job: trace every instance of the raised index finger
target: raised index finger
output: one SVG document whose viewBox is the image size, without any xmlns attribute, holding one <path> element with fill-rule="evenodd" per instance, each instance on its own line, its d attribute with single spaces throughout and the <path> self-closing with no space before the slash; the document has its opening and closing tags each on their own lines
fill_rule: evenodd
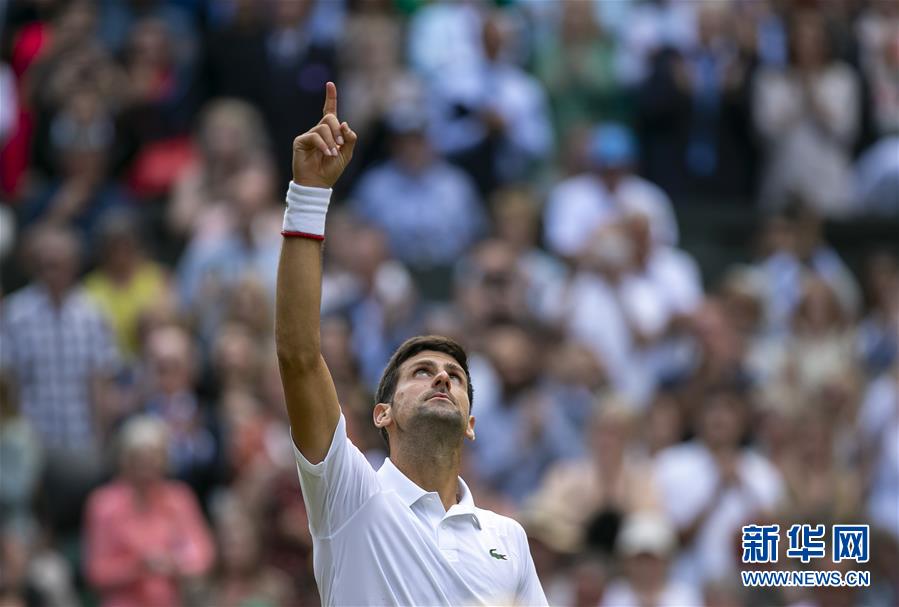
<svg viewBox="0 0 899 607">
<path fill-rule="evenodd" d="M 337 96 L 336 85 L 332 82 L 326 82 L 326 96 L 323 109 L 323 115 L 332 114 L 336 115 L 337 109 Z"/>
</svg>

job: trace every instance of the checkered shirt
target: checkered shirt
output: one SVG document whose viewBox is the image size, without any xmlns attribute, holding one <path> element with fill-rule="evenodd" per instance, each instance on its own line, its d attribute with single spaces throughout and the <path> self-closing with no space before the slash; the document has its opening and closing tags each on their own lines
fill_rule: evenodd
<svg viewBox="0 0 899 607">
<path fill-rule="evenodd" d="M 119 363 L 119 355 L 112 335 L 106 321 L 97 307 L 80 289 L 71 290 L 59 308 L 54 307 L 44 287 L 31 285 L 9 296 L 3 306 L 0 321 L 2 340 L 0 344 L 0 367 L 10 372 L 19 385 L 22 412 L 41 436 L 45 446 L 75 449 L 90 449 L 95 447 L 95 432 L 90 391 L 91 377 L 114 372 Z"/>
</svg>

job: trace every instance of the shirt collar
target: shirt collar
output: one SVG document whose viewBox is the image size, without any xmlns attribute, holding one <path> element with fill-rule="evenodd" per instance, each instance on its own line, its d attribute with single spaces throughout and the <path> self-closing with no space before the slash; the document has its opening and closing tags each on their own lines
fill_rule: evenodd
<svg viewBox="0 0 899 607">
<path fill-rule="evenodd" d="M 402 500 L 406 506 L 410 507 L 421 498 L 429 493 L 413 482 L 394 465 L 390 458 L 386 458 L 378 473 L 379 478 L 382 488 L 389 491 L 394 491 Z M 461 477 L 458 477 L 460 497 L 459 502 L 450 508 L 445 516 L 469 516 L 477 528 L 481 529 L 481 524 L 477 514 L 476 507 L 470 489 Z"/>
</svg>

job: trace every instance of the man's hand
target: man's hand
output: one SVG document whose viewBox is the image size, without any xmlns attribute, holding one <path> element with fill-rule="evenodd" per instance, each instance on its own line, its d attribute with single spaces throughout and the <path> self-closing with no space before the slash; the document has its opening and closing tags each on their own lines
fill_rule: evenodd
<svg viewBox="0 0 899 607">
<path fill-rule="evenodd" d="M 299 185 L 311 187 L 332 188 L 352 158 L 357 137 L 346 122 L 340 123 L 336 115 L 337 109 L 337 93 L 335 84 L 329 81 L 326 85 L 326 97 L 323 110 L 323 117 L 317 125 L 305 133 L 295 138 L 293 145 L 293 181 Z"/>
</svg>

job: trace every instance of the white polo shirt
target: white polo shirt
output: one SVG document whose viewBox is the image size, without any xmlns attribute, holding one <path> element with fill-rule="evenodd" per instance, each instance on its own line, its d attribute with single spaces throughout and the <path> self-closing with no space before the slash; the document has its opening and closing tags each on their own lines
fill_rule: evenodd
<svg viewBox="0 0 899 607">
<path fill-rule="evenodd" d="M 388 458 L 377 473 L 347 435 L 342 413 L 324 461 L 314 465 L 294 448 L 313 541 L 314 570 L 323 605 L 547 605 L 521 525 L 514 520 L 476 507 L 466 484 L 459 478 L 461 500 L 446 512 L 437 493 L 424 491 L 396 468 Z"/>
</svg>

